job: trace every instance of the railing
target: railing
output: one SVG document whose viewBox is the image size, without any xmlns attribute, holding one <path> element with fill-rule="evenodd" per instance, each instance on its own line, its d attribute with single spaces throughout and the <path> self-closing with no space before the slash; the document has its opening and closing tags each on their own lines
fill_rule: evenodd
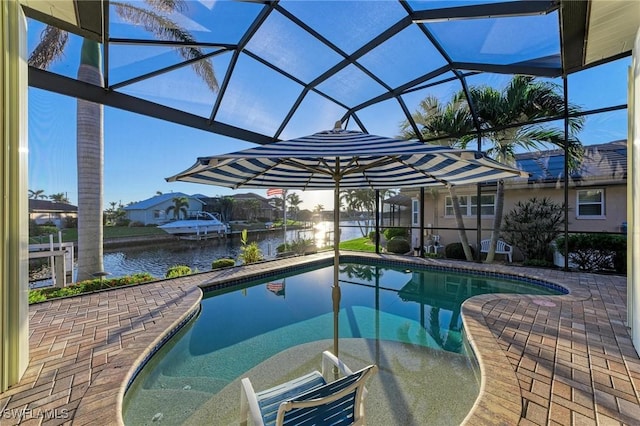
<svg viewBox="0 0 640 426">
<path fill-rule="evenodd" d="M 54 234 L 49 234 L 49 243 L 37 244 L 29 244 L 29 259 L 45 258 L 49 258 L 49 269 L 51 272 L 53 286 L 60 287 L 64 287 L 72 282 L 73 278 L 74 262 L 74 243 L 70 242 L 62 243 L 62 233 L 58 231 L 58 242 L 54 243 Z"/>
</svg>

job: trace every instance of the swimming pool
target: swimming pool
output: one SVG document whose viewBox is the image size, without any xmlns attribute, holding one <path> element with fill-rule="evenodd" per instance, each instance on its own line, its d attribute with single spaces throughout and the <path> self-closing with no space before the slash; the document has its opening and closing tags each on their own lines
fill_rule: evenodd
<svg viewBox="0 0 640 426">
<path fill-rule="evenodd" d="M 149 361 L 126 393 L 123 412 L 126 425 L 149 424 L 160 419 L 163 424 L 237 424 L 240 388 L 238 379 L 248 375 L 258 390 L 318 367 L 321 351 L 333 347 L 333 311 L 331 298 L 332 266 L 286 274 L 206 293 L 197 318 L 186 325 Z M 465 299 L 477 294 L 502 292 L 536 294 L 561 294 L 556 290 L 522 282 L 485 276 L 393 266 L 348 263 L 340 265 L 340 284 L 342 291 L 339 315 L 340 356 L 354 369 L 373 362 L 379 364 L 380 372 L 370 383 L 367 410 L 368 424 L 424 424 L 427 418 L 432 424 L 460 424 L 473 405 L 479 390 L 479 379 L 473 358 L 466 355 L 459 308 Z"/>
</svg>

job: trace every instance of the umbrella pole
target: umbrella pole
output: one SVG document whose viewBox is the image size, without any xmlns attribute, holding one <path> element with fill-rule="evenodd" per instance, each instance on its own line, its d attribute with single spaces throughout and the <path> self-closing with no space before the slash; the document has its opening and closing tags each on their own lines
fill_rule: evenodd
<svg viewBox="0 0 640 426">
<path fill-rule="evenodd" d="M 339 178 L 335 178 L 334 197 L 334 271 L 332 293 L 334 320 L 334 346 L 333 351 L 335 356 L 339 356 L 338 338 L 339 330 L 338 319 L 340 306 L 341 292 L 339 285 L 339 252 L 340 230 L 339 226 L 340 210 L 340 182 Z"/>
<path fill-rule="evenodd" d="M 338 323 L 341 295 L 341 290 L 339 284 L 339 244 L 340 238 L 339 217 L 340 215 L 339 178 L 336 178 L 336 182 L 334 190 L 334 267 L 333 265 L 334 271 L 332 291 L 333 312 L 334 324 L 334 332 L 333 353 L 337 358 L 339 355 L 339 321 Z M 334 365 L 333 373 L 336 380 L 339 378 L 339 373 L 338 368 Z"/>
</svg>

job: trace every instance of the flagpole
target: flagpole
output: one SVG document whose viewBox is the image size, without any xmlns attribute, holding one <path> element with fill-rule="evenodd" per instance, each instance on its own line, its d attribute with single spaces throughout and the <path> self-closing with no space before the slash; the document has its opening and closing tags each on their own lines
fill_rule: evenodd
<svg viewBox="0 0 640 426">
<path fill-rule="evenodd" d="M 286 210 L 287 212 L 286 205 L 286 200 L 287 190 L 283 190 L 282 194 L 283 200 L 283 217 L 284 237 L 284 243 L 285 251 L 289 251 L 287 248 L 287 217 Z"/>
</svg>

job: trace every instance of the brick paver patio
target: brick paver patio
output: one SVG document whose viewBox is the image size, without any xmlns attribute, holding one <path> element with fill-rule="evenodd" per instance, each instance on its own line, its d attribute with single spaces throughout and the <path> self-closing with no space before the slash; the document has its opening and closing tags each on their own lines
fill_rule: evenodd
<svg viewBox="0 0 640 426">
<path fill-rule="evenodd" d="M 463 317 L 468 336 L 477 353 L 483 378 L 481 395 L 466 421 L 469 425 L 490 424 L 629 425 L 640 424 L 640 360 L 634 349 L 626 325 L 626 277 L 572 273 L 552 270 L 407 258 L 411 261 L 487 271 L 510 273 L 542 279 L 564 285 L 572 291 L 568 296 L 483 295 L 466 302 L 463 308 Z M 211 280 L 224 281 L 327 258 L 331 255 L 327 253 L 234 268 L 37 304 L 30 307 L 30 364 L 22 380 L 0 396 L 0 425 L 121 424 L 122 398 L 126 384 L 140 364 L 168 332 L 198 308 L 201 297 L 200 284 Z"/>
</svg>

